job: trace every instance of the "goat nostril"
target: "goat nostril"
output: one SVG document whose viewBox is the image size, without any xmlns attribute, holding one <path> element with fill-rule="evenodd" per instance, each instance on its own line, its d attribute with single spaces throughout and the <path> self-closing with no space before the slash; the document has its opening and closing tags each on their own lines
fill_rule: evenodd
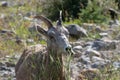
<svg viewBox="0 0 120 80">
<path fill-rule="evenodd" d="M 68 47 L 64 49 L 67 51 L 71 50 L 71 47 Z"/>
<path fill-rule="evenodd" d="M 64 49 L 66 50 L 67 51 L 68 51 L 68 47 Z"/>
</svg>

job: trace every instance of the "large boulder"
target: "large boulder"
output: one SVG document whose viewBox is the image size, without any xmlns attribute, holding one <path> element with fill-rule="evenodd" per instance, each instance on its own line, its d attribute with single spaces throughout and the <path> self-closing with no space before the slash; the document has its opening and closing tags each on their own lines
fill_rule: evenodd
<svg viewBox="0 0 120 80">
<path fill-rule="evenodd" d="M 91 45 L 93 49 L 98 50 L 104 50 L 102 51 L 107 50 L 112 50 L 116 49 L 116 42 L 112 41 L 107 41 L 99 40 L 95 40 L 92 45 Z"/>
<path fill-rule="evenodd" d="M 8 7 L 8 2 L 6 1 L 1 1 L 0 4 L 0 6 L 4 7 Z"/>
<path fill-rule="evenodd" d="M 76 24 L 73 24 L 69 25 L 66 27 L 68 30 L 71 37 L 78 39 L 81 37 L 87 37 L 88 36 L 87 31 L 83 28 Z"/>
</svg>

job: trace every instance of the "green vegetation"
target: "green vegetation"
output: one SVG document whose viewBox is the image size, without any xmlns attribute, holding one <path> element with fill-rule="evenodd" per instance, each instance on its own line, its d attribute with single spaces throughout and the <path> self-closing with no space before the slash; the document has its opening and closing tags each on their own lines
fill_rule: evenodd
<svg viewBox="0 0 120 80">
<path fill-rule="evenodd" d="M 43 40 L 39 41 L 39 39 L 35 37 L 37 33 L 31 33 L 28 31 L 28 27 L 31 25 L 31 21 L 27 20 L 24 19 L 24 16 L 31 17 L 33 16 L 31 15 L 26 15 L 29 13 L 34 13 L 39 15 L 43 15 L 43 14 L 52 20 L 55 21 L 57 20 L 59 15 L 59 11 L 62 10 L 63 12 L 63 19 L 65 24 L 77 24 L 81 25 L 83 23 L 89 23 L 104 24 L 108 23 L 108 20 L 110 20 L 110 16 L 108 12 L 106 12 L 106 9 L 111 7 L 112 8 L 116 9 L 120 9 L 119 5 L 117 4 L 120 4 L 119 0 L 42 0 L 35 0 L 27 1 L 29 0 L 24 0 L 24 5 L 20 6 L 16 5 L 11 7 L 0 7 L 0 17 L 5 16 L 4 18 L 0 18 L 0 30 L 5 29 L 13 30 L 16 33 L 11 36 L 10 36 L 7 34 L 0 35 L 0 57 L 2 57 L 6 55 L 13 55 L 16 53 L 21 53 L 26 46 L 32 44 L 27 44 L 26 41 L 20 44 L 17 44 L 15 40 L 12 40 L 12 38 L 15 39 L 16 37 L 17 36 L 24 40 L 26 40 L 29 38 L 30 38 L 34 39 L 35 43 L 34 44 L 40 43 L 41 44 L 46 44 L 45 40 Z M 97 79 L 97 78 L 94 80 L 119 80 L 120 78 L 120 69 L 118 70 L 108 71 L 113 67 L 107 67 L 103 70 L 101 70 L 102 75 L 101 73 L 102 78 L 101 79 Z M 100 37 L 100 35 L 96 32 L 91 32 L 87 35 L 89 35 L 87 39 L 91 40 L 92 39 L 99 39 Z M 116 30 L 118 31 L 113 34 L 111 34 L 114 39 L 114 35 L 118 34 L 118 33 L 120 29 L 118 29 Z M 16 0 L 16 2 L 20 2 L 22 0 Z M 107 27 L 103 25 L 104 29 L 105 28 Z M 67 64 L 67 69 L 69 65 L 70 64 Z M 68 77 L 69 79 L 69 74 Z M 11 80 L 10 78 L 9 80 Z"/>
<path fill-rule="evenodd" d="M 80 15 L 80 19 L 82 22 L 95 23 L 99 23 L 107 21 L 106 18 L 107 17 L 102 14 L 103 10 L 104 9 L 99 6 L 97 1 L 95 0 L 89 0 L 88 3 L 87 7 L 84 9 L 83 8 L 81 12 L 83 13 L 79 13 Z"/>
</svg>

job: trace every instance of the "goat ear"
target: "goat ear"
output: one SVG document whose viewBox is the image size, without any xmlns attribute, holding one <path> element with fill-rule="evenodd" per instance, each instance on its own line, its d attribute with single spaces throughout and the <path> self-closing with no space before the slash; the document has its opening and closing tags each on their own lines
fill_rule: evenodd
<svg viewBox="0 0 120 80">
<path fill-rule="evenodd" d="M 47 37 L 48 35 L 47 36 L 47 31 L 46 31 L 38 25 L 35 27 L 37 27 L 37 31 Z"/>
</svg>

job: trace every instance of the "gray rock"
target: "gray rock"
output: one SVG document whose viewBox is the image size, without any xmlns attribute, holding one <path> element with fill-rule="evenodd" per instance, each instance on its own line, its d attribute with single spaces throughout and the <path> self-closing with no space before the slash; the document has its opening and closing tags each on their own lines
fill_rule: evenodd
<svg viewBox="0 0 120 80">
<path fill-rule="evenodd" d="M 7 1 L 3 1 L 0 3 L 2 7 L 8 7 L 8 2 Z"/>
<path fill-rule="evenodd" d="M 88 49 L 92 47 L 91 45 L 94 43 L 91 41 L 86 42 L 83 46 L 84 47 L 86 47 Z"/>
<path fill-rule="evenodd" d="M 37 15 L 36 14 L 36 13 L 31 11 L 31 12 L 26 13 L 25 16 L 29 18 L 31 16 Z"/>
<path fill-rule="evenodd" d="M 82 55 L 80 59 L 80 61 L 84 64 L 89 65 L 91 63 L 90 59 L 91 58 L 84 55 Z"/>
<path fill-rule="evenodd" d="M 91 58 L 94 56 L 101 57 L 101 55 L 98 51 L 91 49 L 89 49 L 85 51 L 84 55 L 86 55 Z"/>
<path fill-rule="evenodd" d="M 0 67 L 3 66 L 4 66 L 6 65 L 2 62 L 0 62 Z"/>
<path fill-rule="evenodd" d="M 27 38 L 26 43 L 34 43 L 34 39 L 28 39 Z"/>
<path fill-rule="evenodd" d="M 119 32 L 115 38 L 116 40 L 120 40 L 120 34 Z"/>
<path fill-rule="evenodd" d="M 68 25 L 66 28 L 68 29 L 70 36 L 72 36 L 74 38 L 79 39 L 81 37 L 87 37 L 88 36 L 87 31 L 83 28 L 76 24 L 70 24 L 72 25 Z"/>
<path fill-rule="evenodd" d="M 69 43 L 74 47 L 77 46 L 82 46 L 83 48 L 86 43 L 85 41 L 79 40 L 77 41 Z"/>
<path fill-rule="evenodd" d="M 81 76 L 79 76 L 83 79 L 76 79 L 79 80 L 94 80 L 98 79 L 101 80 L 100 77 L 100 73 L 99 69 L 89 68 L 91 69 L 85 69 L 81 70 Z"/>
<path fill-rule="evenodd" d="M 108 37 L 108 33 L 103 32 L 98 34 L 101 36 L 102 37 Z"/>
<path fill-rule="evenodd" d="M 94 68 L 100 68 L 98 69 L 103 68 L 104 68 L 106 64 L 105 62 L 95 62 L 91 64 L 91 67 Z"/>
<path fill-rule="evenodd" d="M 102 32 L 103 30 L 102 31 L 101 26 L 98 25 L 93 23 L 83 23 L 82 26 L 89 32 Z"/>
<path fill-rule="evenodd" d="M 101 32 L 103 31 L 100 26 L 96 26 L 95 29 L 95 31 L 100 33 Z"/>
<path fill-rule="evenodd" d="M 75 51 L 74 57 L 80 57 L 83 49 L 82 46 L 77 46 L 73 47 L 73 49 L 74 53 Z"/>
<path fill-rule="evenodd" d="M 95 29 L 97 25 L 96 24 L 88 23 L 83 23 L 82 26 L 86 28 L 88 31 L 92 31 L 95 30 Z"/>
<path fill-rule="evenodd" d="M 115 69 L 120 69 L 120 62 L 113 62 L 113 65 Z"/>
<path fill-rule="evenodd" d="M 120 26 L 120 24 L 119 20 L 115 19 L 116 20 L 112 20 L 109 22 L 110 28 L 115 28 Z"/>
<path fill-rule="evenodd" d="M 82 50 L 82 46 L 78 45 L 79 46 L 74 46 L 73 49 L 78 50 Z"/>
<path fill-rule="evenodd" d="M 15 64 L 17 60 L 20 56 L 20 54 L 18 55 L 19 54 L 15 55 L 11 55 L 13 56 L 7 55 L 4 57 L 0 58 L 1 62 L 0 63 L 0 80 L 16 80 L 15 77 Z"/>
<path fill-rule="evenodd" d="M 31 24 L 29 28 L 28 26 L 28 32 L 29 30 L 32 34 L 33 33 L 37 32 L 36 26 L 33 24 Z"/>
<path fill-rule="evenodd" d="M 80 79 L 75 79 L 79 77 L 80 73 L 80 68 L 83 67 L 81 63 L 79 62 L 75 63 L 70 66 L 71 72 L 71 74 L 72 80 L 78 80 Z"/>
<path fill-rule="evenodd" d="M 72 48 L 74 49 L 72 50 L 76 51 L 77 50 L 82 51 L 83 47 L 82 49 L 82 46 L 76 46 Z"/>
<path fill-rule="evenodd" d="M 12 35 L 16 33 L 12 30 L 1 29 L 0 32 L 0 34 L 5 34 Z"/>
<path fill-rule="evenodd" d="M 105 60 L 99 57 L 93 56 L 92 58 L 92 62 L 104 62 Z"/>
<path fill-rule="evenodd" d="M 5 66 L 1 66 L 0 69 L 2 71 L 10 71 L 11 73 L 11 69 Z"/>
<path fill-rule="evenodd" d="M 110 60 L 106 60 L 99 57 L 93 56 L 92 58 L 92 62 L 91 67 L 94 68 L 100 68 L 98 69 L 106 67 L 111 61 Z"/>
<path fill-rule="evenodd" d="M 105 41 L 99 40 L 95 40 L 92 45 L 92 48 L 96 50 L 112 50 L 116 49 L 116 43 L 113 41 Z"/>
</svg>

